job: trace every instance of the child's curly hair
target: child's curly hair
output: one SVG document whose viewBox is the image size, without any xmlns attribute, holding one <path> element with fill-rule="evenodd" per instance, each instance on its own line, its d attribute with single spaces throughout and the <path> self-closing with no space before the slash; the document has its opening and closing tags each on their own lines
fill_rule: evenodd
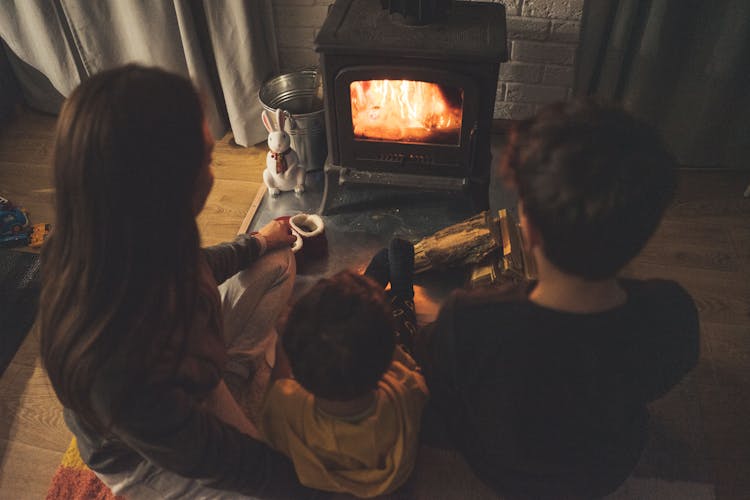
<svg viewBox="0 0 750 500">
<path fill-rule="evenodd" d="M 361 396 L 374 389 L 391 362 L 395 346 L 392 314 L 383 290 L 369 278 L 347 270 L 318 282 L 294 304 L 283 326 L 282 341 L 296 380 L 307 390 L 316 396 L 330 400 L 343 401 Z"/>
<path fill-rule="evenodd" d="M 542 235 L 544 255 L 561 270 L 591 280 L 604 279 L 613 276 L 640 251 L 655 230 L 674 193 L 676 184 L 675 161 L 653 128 L 617 108 L 604 106 L 586 98 L 544 107 L 535 117 L 522 123 L 512 132 L 501 163 L 501 175 L 508 185 L 517 189 L 527 217 Z"/>
</svg>

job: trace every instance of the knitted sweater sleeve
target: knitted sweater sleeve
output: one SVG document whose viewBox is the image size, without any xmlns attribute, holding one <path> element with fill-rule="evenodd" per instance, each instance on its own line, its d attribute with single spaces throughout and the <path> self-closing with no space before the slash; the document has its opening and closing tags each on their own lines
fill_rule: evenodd
<svg viewBox="0 0 750 500">
<path fill-rule="evenodd" d="M 241 270 L 246 268 L 259 258 L 261 254 L 261 244 L 257 237 L 244 234 L 238 236 L 231 242 L 222 243 L 214 246 L 203 248 L 202 251 L 211 269 L 217 284 L 221 284 L 230 277 Z"/>
</svg>

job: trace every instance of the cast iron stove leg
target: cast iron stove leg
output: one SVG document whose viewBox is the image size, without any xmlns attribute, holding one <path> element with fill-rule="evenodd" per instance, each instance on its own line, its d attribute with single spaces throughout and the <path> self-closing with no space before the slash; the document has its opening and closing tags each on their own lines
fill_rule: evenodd
<svg viewBox="0 0 750 500">
<path fill-rule="evenodd" d="M 324 169 L 324 187 L 321 204 L 318 210 L 318 215 L 326 215 L 330 208 L 330 203 L 333 201 L 340 190 L 340 173 L 341 167 L 336 166 L 326 162 Z"/>
</svg>

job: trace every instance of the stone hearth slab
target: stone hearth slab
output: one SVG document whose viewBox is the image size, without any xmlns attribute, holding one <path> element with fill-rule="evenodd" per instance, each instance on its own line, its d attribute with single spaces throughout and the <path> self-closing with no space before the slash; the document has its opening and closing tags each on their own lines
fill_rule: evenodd
<svg viewBox="0 0 750 500">
<path fill-rule="evenodd" d="M 468 197 L 457 193 L 439 193 L 356 185 L 344 187 L 331 204 L 334 209 L 331 214 L 323 216 L 328 244 L 328 256 L 306 263 L 298 272 L 294 292 L 296 297 L 321 278 L 330 276 L 341 270 L 348 268 L 362 272 L 373 255 L 381 248 L 385 247 L 393 237 L 398 236 L 414 242 L 443 228 L 461 221 L 476 213 Z M 264 196 L 250 225 L 250 230 L 256 230 L 275 218 L 300 213 L 316 214 L 321 201 L 324 181 L 322 172 L 309 172 L 306 180 L 307 190 L 302 196 L 287 191 L 276 197 Z M 415 303 L 420 324 L 432 321 L 440 304 L 453 289 L 463 286 L 467 277 L 467 269 L 432 271 L 417 276 L 415 280 Z M 499 185 L 494 175 L 490 187 L 490 210 L 515 207 L 515 199 Z M 498 151 L 493 151 L 493 158 L 499 158 Z"/>
</svg>

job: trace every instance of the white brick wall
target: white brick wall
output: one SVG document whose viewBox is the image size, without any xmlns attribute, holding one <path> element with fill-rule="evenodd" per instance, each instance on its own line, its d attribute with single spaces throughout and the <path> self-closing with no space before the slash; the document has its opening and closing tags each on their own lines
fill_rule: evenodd
<svg viewBox="0 0 750 500">
<path fill-rule="evenodd" d="M 532 115 L 539 107 L 547 103 L 570 98 L 574 75 L 575 52 L 579 41 L 580 23 L 584 0 L 492 0 L 506 5 L 509 55 L 509 61 L 501 66 L 494 112 L 495 118 L 522 119 Z M 314 38 L 326 15 L 328 6 L 334 0 L 273 0 L 276 20 L 277 34 L 282 71 L 286 72 L 318 64 L 318 58 L 312 47 Z"/>
</svg>

